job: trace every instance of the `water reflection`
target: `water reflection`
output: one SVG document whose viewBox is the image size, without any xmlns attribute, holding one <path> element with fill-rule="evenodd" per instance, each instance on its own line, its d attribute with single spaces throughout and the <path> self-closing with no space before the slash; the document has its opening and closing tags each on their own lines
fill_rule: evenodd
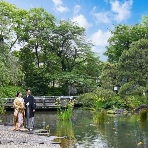
<svg viewBox="0 0 148 148">
<path fill-rule="evenodd" d="M 68 148 L 66 147 L 72 148 L 76 148 L 76 140 L 75 135 L 73 129 L 72 122 L 70 121 L 59 121 L 57 124 L 56 132 L 56 136 L 60 137 L 54 141 L 59 142 L 60 142 L 62 147 L 63 148 Z"/>
<path fill-rule="evenodd" d="M 35 115 L 35 127 L 38 128 L 45 128 L 48 124 L 50 128 L 50 135 L 52 136 L 56 136 L 54 135 L 61 137 L 65 136 L 65 138 L 63 139 L 58 139 L 62 144 L 60 145 L 64 148 L 136 148 L 138 147 L 143 148 L 147 148 L 148 146 L 148 122 L 139 122 L 137 114 L 129 116 L 128 115 L 124 116 L 118 116 L 120 115 L 112 116 L 106 116 L 105 121 L 102 125 L 96 122 L 94 122 L 92 113 L 91 113 L 87 111 L 78 110 L 79 109 L 75 110 L 74 111 L 71 122 L 58 122 L 56 112 L 51 111 L 41 112 L 37 111 Z M 7 112 L 5 116 L 2 118 L 7 122 L 12 123 L 13 121 L 13 112 Z M 141 145 L 137 146 L 140 141 Z"/>
</svg>

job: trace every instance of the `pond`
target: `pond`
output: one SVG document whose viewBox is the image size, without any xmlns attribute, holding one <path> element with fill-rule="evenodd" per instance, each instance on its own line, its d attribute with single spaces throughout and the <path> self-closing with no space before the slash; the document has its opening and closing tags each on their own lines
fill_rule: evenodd
<svg viewBox="0 0 148 148">
<path fill-rule="evenodd" d="M 69 121 L 64 122 L 62 121 L 58 122 L 57 118 L 56 111 L 37 111 L 35 115 L 35 128 L 40 129 L 46 127 L 48 124 L 50 128 L 50 135 L 52 136 L 65 137 L 63 138 L 59 138 L 54 141 L 61 142 L 61 147 L 64 148 L 147 148 L 148 146 L 148 122 L 139 122 L 137 114 L 131 115 L 118 115 L 110 116 L 112 115 L 107 115 L 105 122 L 101 124 L 96 124 L 93 119 L 93 114 L 87 111 L 83 111 L 79 109 L 75 109 L 72 117 L 71 121 L 67 122 Z M 3 118 L 4 122 L 12 123 L 13 121 L 13 112 L 8 110 Z"/>
</svg>

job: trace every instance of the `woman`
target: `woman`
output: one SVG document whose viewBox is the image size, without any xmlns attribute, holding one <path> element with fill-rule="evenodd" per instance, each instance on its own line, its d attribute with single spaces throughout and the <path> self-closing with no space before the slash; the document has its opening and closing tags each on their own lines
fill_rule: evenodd
<svg viewBox="0 0 148 148">
<path fill-rule="evenodd" d="M 18 130 L 20 129 L 20 127 L 24 126 L 25 118 L 25 110 L 24 99 L 20 96 L 22 96 L 22 93 L 21 92 L 17 92 L 16 98 L 13 103 L 14 111 L 14 121 L 15 129 Z"/>
</svg>

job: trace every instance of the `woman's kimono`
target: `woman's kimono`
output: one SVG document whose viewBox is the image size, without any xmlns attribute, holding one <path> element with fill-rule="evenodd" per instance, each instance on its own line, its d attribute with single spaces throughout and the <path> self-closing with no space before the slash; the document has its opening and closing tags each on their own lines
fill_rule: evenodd
<svg viewBox="0 0 148 148">
<path fill-rule="evenodd" d="M 14 124 L 16 128 L 17 129 L 18 129 L 23 126 L 24 126 L 25 120 L 25 112 L 24 99 L 22 98 L 16 97 L 16 98 L 13 103 L 14 111 Z"/>
</svg>

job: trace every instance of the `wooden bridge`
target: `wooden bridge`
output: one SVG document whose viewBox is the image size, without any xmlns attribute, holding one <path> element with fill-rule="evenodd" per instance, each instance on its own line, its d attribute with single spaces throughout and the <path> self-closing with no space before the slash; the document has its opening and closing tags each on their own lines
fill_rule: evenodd
<svg viewBox="0 0 148 148">
<path fill-rule="evenodd" d="M 79 105 L 77 99 L 78 96 L 34 96 L 34 97 L 36 101 L 36 108 L 39 109 L 57 108 L 57 103 L 56 105 L 57 98 L 59 98 L 61 102 L 69 102 L 70 100 L 74 100 L 74 104 L 77 105 Z M 13 108 L 13 102 L 15 98 L 4 98 L 6 110 L 8 108 Z"/>
</svg>

